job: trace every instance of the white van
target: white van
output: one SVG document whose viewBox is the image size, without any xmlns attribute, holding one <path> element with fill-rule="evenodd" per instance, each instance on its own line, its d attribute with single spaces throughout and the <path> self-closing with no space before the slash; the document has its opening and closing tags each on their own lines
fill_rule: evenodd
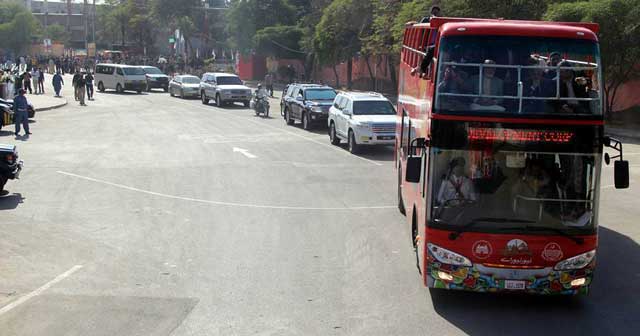
<svg viewBox="0 0 640 336">
<path fill-rule="evenodd" d="M 142 67 L 119 64 L 97 64 L 95 70 L 95 82 L 99 91 L 103 92 L 108 89 L 117 90 L 115 91 L 121 93 L 126 90 L 141 93 L 146 87 L 146 80 L 145 73 Z"/>
</svg>

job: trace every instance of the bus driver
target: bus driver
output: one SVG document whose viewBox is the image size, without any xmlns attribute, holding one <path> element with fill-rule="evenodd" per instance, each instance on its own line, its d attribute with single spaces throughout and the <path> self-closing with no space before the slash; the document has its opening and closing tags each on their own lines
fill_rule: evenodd
<svg viewBox="0 0 640 336">
<path fill-rule="evenodd" d="M 449 164 L 449 169 L 448 173 L 443 180 L 438 195 L 437 200 L 438 204 L 444 205 L 448 201 L 450 205 L 457 205 L 458 201 L 462 201 L 466 200 L 471 201 L 476 201 L 476 196 L 472 182 L 469 178 L 464 175 L 464 172 L 466 163 L 464 158 L 460 157 L 455 157 Z"/>
</svg>

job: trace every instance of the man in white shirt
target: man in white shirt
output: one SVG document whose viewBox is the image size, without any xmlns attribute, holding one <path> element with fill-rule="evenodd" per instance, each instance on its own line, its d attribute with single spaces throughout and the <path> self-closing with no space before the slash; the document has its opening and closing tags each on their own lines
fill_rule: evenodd
<svg viewBox="0 0 640 336">
<path fill-rule="evenodd" d="M 438 193 L 437 202 L 442 205 L 448 202 L 448 205 L 455 205 L 461 201 L 475 201 L 477 198 L 472 182 L 469 178 L 465 176 L 464 171 L 466 163 L 463 157 L 457 157 L 452 160 L 449 165 L 449 171 L 442 183 Z"/>
</svg>

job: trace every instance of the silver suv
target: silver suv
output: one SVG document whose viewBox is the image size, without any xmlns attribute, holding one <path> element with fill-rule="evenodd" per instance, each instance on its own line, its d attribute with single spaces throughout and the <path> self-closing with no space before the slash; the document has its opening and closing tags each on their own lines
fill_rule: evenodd
<svg viewBox="0 0 640 336">
<path fill-rule="evenodd" d="M 208 104 L 210 100 L 215 100 L 216 106 L 221 107 L 227 104 L 231 104 L 237 102 L 243 103 L 245 107 L 249 107 L 252 96 L 252 92 L 250 88 L 246 86 L 239 77 L 233 74 L 223 73 L 205 73 L 202 77 L 200 84 L 200 96 L 203 104 Z"/>
</svg>

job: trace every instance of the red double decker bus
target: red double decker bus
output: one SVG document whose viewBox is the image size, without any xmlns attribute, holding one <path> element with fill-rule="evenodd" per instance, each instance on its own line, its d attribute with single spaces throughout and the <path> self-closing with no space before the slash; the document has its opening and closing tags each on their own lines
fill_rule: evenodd
<svg viewBox="0 0 640 336">
<path fill-rule="evenodd" d="M 622 144 L 604 135 L 603 86 L 597 24 L 442 18 L 433 18 L 430 23 L 408 24 L 405 31 L 400 66 L 397 139 L 398 206 L 410 225 L 419 270 L 427 287 L 489 292 L 510 291 L 543 294 L 571 294 L 586 293 L 592 281 L 597 252 L 598 210 L 603 149 L 607 145 L 619 153 L 614 157 L 616 188 L 628 188 L 628 163 L 622 160 Z M 607 165 L 612 159 L 605 155 Z"/>
</svg>

